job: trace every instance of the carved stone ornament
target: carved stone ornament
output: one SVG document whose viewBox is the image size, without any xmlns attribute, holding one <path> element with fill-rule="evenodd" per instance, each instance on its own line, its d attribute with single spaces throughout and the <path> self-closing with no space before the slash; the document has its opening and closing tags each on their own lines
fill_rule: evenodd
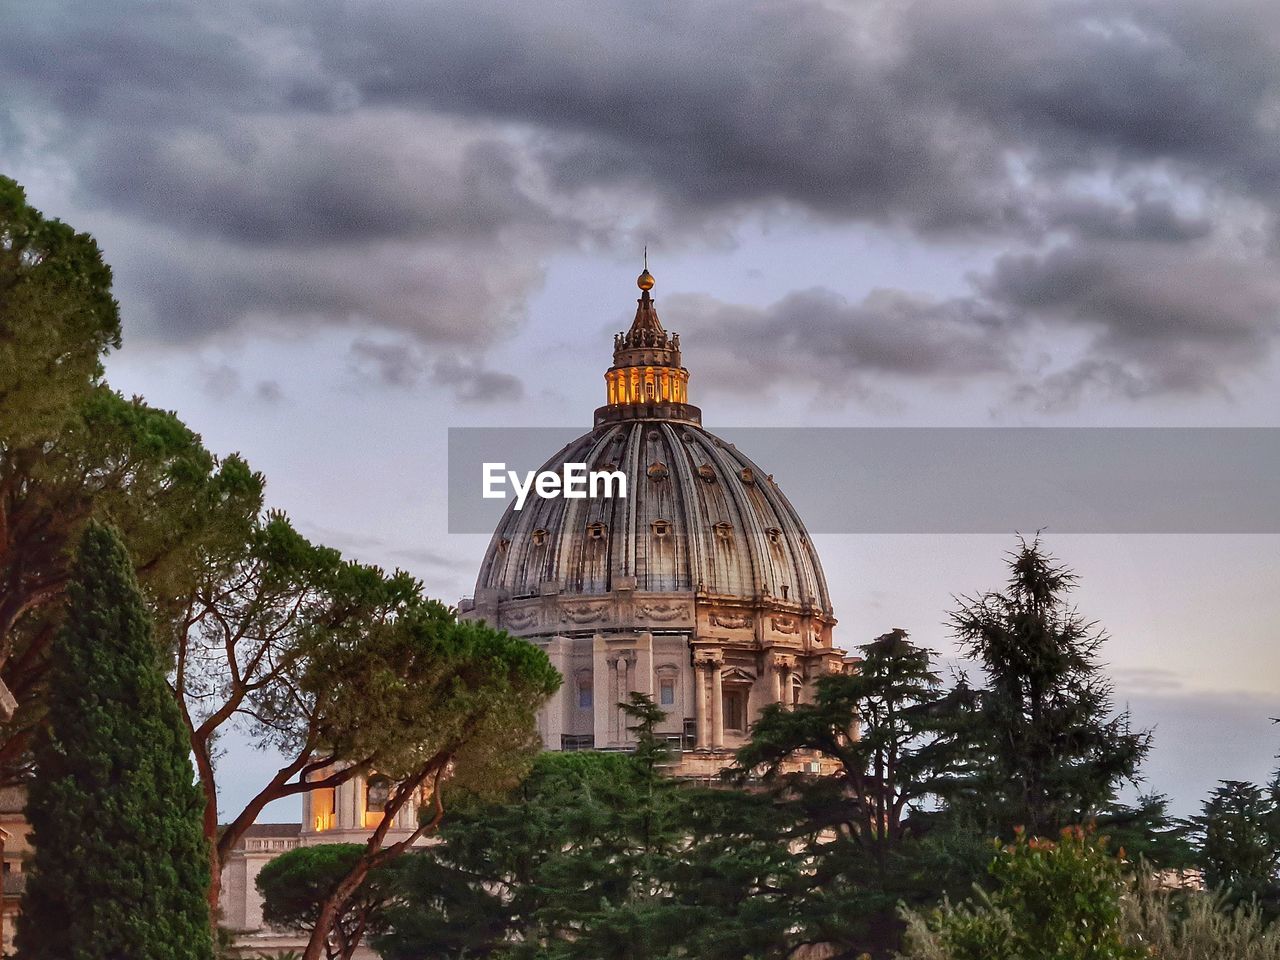
<svg viewBox="0 0 1280 960">
<path fill-rule="evenodd" d="M 605 622 L 609 620 L 609 602 L 590 605 L 570 606 L 562 609 L 562 622 L 572 622 L 576 624 L 585 624 L 597 622 Z"/>
<path fill-rule="evenodd" d="M 754 624 L 754 619 L 750 616 L 744 615 L 720 614 L 712 612 L 708 617 L 711 625 L 734 630 L 751 628 Z"/>
<path fill-rule="evenodd" d="M 799 630 L 799 626 L 797 622 L 794 618 L 786 617 L 775 617 L 771 619 L 772 627 L 776 632 L 786 634 L 797 634 Z"/>
<path fill-rule="evenodd" d="M 679 603 L 648 603 L 642 602 L 636 604 L 636 609 L 639 614 L 647 619 L 659 621 L 670 621 L 688 616 L 688 609 L 686 605 Z"/>
<path fill-rule="evenodd" d="M 538 611 L 534 608 L 515 608 L 503 610 L 501 619 L 502 625 L 507 628 L 524 629 L 534 625 L 538 619 Z"/>
</svg>

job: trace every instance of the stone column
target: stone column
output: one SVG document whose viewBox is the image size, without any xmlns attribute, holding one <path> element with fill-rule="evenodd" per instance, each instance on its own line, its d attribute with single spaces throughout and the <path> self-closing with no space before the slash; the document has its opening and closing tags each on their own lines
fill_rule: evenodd
<svg viewBox="0 0 1280 960">
<path fill-rule="evenodd" d="M 718 659 L 710 662 L 711 682 L 712 718 L 712 748 L 718 750 L 724 747 L 723 687 L 721 669 L 723 661 Z"/>
<path fill-rule="evenodd" d="M 618 704 L 628 702 L 629 696 L 627 674 L 627 659 L 625 655 L 619 655 L 616 661 L 617 695 L 612 705 L 617 725 L 617 742 L 621 744 L 626 743 L 628 738 L 627 719 L 625 712 Z"/>
<path fill-rule="evenodd" d="M 697 749 L 709 749 L 711 745 L 710 705 L 708 688 L 709 684 L 708 663 L 704 660 L 697 660 L 694 665 L 695 694 L 697 733 Z"/>
<path fill-rule="evenodd" d="M 777 702 L 788 708 L 792 705 L 791 698 L 792 677 L 795 664 L 794 657 L 787 655 L 777 655 L 774 660 L 775 682 L 778 692 Z"/>
</svg>

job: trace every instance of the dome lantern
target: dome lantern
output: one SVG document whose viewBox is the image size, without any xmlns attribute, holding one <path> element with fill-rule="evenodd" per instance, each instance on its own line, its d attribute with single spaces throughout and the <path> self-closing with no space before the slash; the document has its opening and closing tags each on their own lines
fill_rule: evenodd
<svg viewBox="0 0 1280 960">
<path fill-rule="evenodd" d="M 644 268 L 636 281 L 641 292 L 634 320 L 628 331 L 615 335 L 613 364 L 606 374 L 606 405 L 596 410 L 596 423 L 630 419 L 673 419 L 701 423 L 701 415 L 699 409 L 688 404 L 687 389 L 689 373 L 682 365 L 679 336 L 665 331 L 658 316 L 651 291 L 657 281 L 647 269 L 647 249 Z"/>
</svg>

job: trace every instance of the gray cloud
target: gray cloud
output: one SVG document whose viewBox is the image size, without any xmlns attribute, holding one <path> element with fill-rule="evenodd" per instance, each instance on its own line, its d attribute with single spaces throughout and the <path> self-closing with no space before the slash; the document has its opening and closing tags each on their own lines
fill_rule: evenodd
<svg viewBox="0 0 1280 960">
<path fill-rule="evenodd" d="M 268 326 L 302 331 L 320 322 L 408 334 L 424 345 L 462 347 L 464 359 L 432 360 L 431 377 L 466 398 L 516 397 L 517 384 L 475 366 L 478 351 L 522 321 L 524 304 L 554 254 L 660 228 L 673 250 L 761 211 L 905 228 L 926 242 L 963 237 L 1006 252 L 969 295 L 940 301 L 927 287 L 846 302 L 833 292 L 799 291 L 768 308 L 740 311 L 746 329 L 730 353 L 762 356 L 767 325 L 784 320 L 805 367 L 841 376 L 1012 377 L 1035 402 L 1068 403 L 1093 389 L 1124 396 L 1221 389 L 1235 372 L 1267 355 L 1275 331 L 1274 242 L 1280 169 L 1280 11 L 1260 0 L 1142 2 L 1138 0 L 918 0 L 900 5 L 748 2 L 514 5 L 482 0 L 465 5 L 398 0 L 360 9 L 330 1 L 267 7 L 235 0 L 227 4 L 57 4 L 14 24 L 0 39 L 0 159 L 57 156 L 85 208 L 106 210 L 137 238 L 117 262 L 122 288 L 136 296 L 130 329 L 154 337 L 188 339 Z M 1073 331 L 1088 341 L 1080 356 L 1030 361 L 1005 336 Z M 693 308 L 693 324 L 725 321 L 709 301 Z"/>
<path fill-rule="evenodd" d="M 412 389 L 425 379 L 432 384 L 445 387 L 460 401 L 468 403 L 498 403 L 518 400 L 524 393 L 523 383 L 515 376 L 487 369 L 477 360 L 462 361 L 452 356 L 441 356 L 430 361 L 417 344 L 403 341 L 376 341 L 361 337 L 352 343 L 351 352 L 354 369 L 389 386 Z"/>
<path fill-rule="evenodd" d="M 832 291 L 818 288 L 792 293 L 765 307 L 726 303 L 707 297 L 671 297 L 666 321 L 696 342 L 698 383 L 729 390 L 756 390 L 763 383 L 809 385 L 813 391 L 841 391 L 867 377 L 888 376 L 919 378 L 983 376 L 1011 371 L 1014 361 L 1004 333 L 1008 321 L 973 298 L 932 301 L 894 290 L 877 290 L 854 304 Z M 743 381 L 743 370 L 753 371 L 749 383 Z"/>
<path fill-rule="evenodd" d="M 709 364 L 699 355 L 699 378 L 729 390 L 741 385 L 741 370 L 753 370 L 753 382 L 810 383 L 816 389 L 865 388 L 869 379 L 889 377 L 943 381 L 987 376 L 1005 384 L 1015 400 L 1053 408 L 1074 404 L 1091 393 L 1130 398 L 1229 389 L 1231 376 L 1267 358 L 1280 331 L 1280 278 L 1267 262 L 1252 258 L 1233 258 L 1174 242 L 1092 241 L 1063 243 L 1043 253 L 1001 256 L 989 273 L 971 278 L 972 294 L 936 301 L 893 290 L 877 290 L 855 304 L 824 288 L 793 293 L 765 307 L 730 304 L 704 297 L 674 298 L 668 321 L 710 347 Z"/>
<path fill-rule="evenodd" d="M 1038 396 L 1050 406 L 1078 400 L 1090 386 L 1129 397 L 1228 389 L 1232 375 L 1268 357 L 1280 328 L 1280 280 L 1271 265 L 1261 260 L 1225 257 L 1214 252 L 1166 244 L 1096 243 L 1083 246 L 1063 246 L 1040 255 L 1002 257 L 979 285 L 986 300 L 1050 331 L 1077 330 L 1089 337 L 1082 357 L 1019 390 L 1025 396 Z"/>
</svg>

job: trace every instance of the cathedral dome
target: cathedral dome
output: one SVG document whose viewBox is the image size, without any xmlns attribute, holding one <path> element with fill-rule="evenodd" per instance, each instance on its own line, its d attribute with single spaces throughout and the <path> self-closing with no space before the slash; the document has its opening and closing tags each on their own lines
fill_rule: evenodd
<svg viewBox="0 0 1280 960">
<path fill-rule="evenodd" d="M 476 594 L 489 593 L 501 601 L 536 596 L 550 585 L 562 593 L 604 594 L 621 584 L 646 593 L 688 593 L 756 601 L 770 599 L 830 617 L 831 606 L 819 558 L 800 518 L 772 478 L 733 445 L 714 436 L 692 420 L 621 418 L 605 421 L 555 454 L 542 469 L 559 472 L 564 463 L 586 463 L 589 469 L 619 471 L 627 477 L 626 498 L 566 499 L 530 499 L 520 512 L 510 506 L 496 530 L 480 572 Z"/>
<path fill-rule="evenodd" d="M 663 329 L 650 294 L 655 282 L 647 268 L 636 281 L 641 291 L 634 323 L 614 340 L 613 364 L 605 374 L 606 403 L 595 411 L 593 428 L 552 456 L 541 470 L 566 476 L 566 463 L 626 478 L 626 496 L 528 497 L 519 511 L 512 502 L 496 528 L 480 570 L 475 595 L 461 602 L 460 616 L 488 621 L 541 647 L 565 683 L 539 713 L 539 733 L 549 750 L 630 749 L 636 745 L 631 717 L 620 706 L 636 695 L 650 696 L 663 715 L 655 730 L 680 753 L 674 772 L 681 776 L 712 776 L 732 760 L 732 750 L 746 741 L 752 721 L 771 705 L 793 705 L 811 698 L 817 678 L 852 666 L 832 640 L 835 620 L 818 555 L 796 511 L 770 476 L 735 447 L 703 429 L 700 409 L 689 404 L 679 337 Z"/>
<path fill-rule="evenodd" d="M 664 330 L 650 292 L 655 282 L 647 267 L 636 282 L 642 292 L 631 328 L 614 339 L 614 364 L 605 375 L 607 403 L 595 411 L 595 428 L 560 450 L 541 469 L 558 473 L 566 463 L 586 464 L 588 470 L 620 471 L 627 479 L 626 498 L 531 498 L 520 511 L 510 504 L 491 541 L 477 581 L 476 598 L 499 604 L 554 593 L 573 595 L 607 594 L 618 589 L 657 594 L 685 594 L 757 603 L 781 603 L 790 610 L 831 621 L 832 610 L 819 558 L 799 517 L 772 478 L 735 447 L 701 428 L 701 411 L 687 402 L 688 371 L 681 365 L 680 337 Z"/>
</svg>

